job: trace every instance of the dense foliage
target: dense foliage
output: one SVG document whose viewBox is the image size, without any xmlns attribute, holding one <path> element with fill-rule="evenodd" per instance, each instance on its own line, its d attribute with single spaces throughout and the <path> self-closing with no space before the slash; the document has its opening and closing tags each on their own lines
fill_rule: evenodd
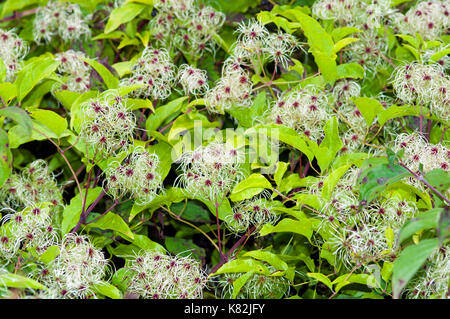
<svg viewBox="0 0 450 319">
<path fill-rule="evenodd" d="M 450 244 L 450 154 L 449 1 L 371 0 L 85 0 L 6 0 L 0 4 L 0 297 L 10 298 L 449 298 Z"/>
</svg>

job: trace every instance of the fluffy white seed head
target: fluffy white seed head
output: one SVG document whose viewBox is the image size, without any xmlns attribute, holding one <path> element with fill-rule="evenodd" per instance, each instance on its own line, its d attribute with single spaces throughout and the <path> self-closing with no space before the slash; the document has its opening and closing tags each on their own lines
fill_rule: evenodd
<svg viewBox="0 0 450 319">
<path fill-rule="evenodd" d="M 29 48 L 28 44 L 19 37 L 11 30 L 6 30 L 0 29 L 0 58 L 3 63 L 6 70 L 6 81 L 10 82 L 14 80 L 16 73 L 21 69 L 23 60 L 29 52 Z"/>
<path fill-rule="evenodd" d="M 148 46 L 143 52 L 141 56 L 134 65 L 131 77 L 121 81 L 121 85 L 126 86 L 136 84 L 143 84 L 144 87 L 134 91 L 134 95 L 141 98 L 160 99 L 165 99 L 170 95 L 176 79 L 176 73 L 175 66 L 171 61 L 169 54 L 166 49 L 155 49 Z"/>
<path fill-rule="evenodd" d="M 446 122 L 450 121 L 450 94 L 449 90 L 450 84 L 450 79 L 440 64 L 436 63 L 432 64 L 426 64 L 419 62 L 414 62 L 409 64 L 399 67 L 394 74 L 393 87 L 396 96 L 405 103 L 412 104 L 429 106 L 432 112 L 441 119 Z"/>
<path fill-rule="evenodd" d="M 145 299 L 201 299 L 203 295 L 203 289 L 207 281 L 207 276 L 198 261 L 190 257 L 182 256 L 172 256 L 149 250 L 138 254 L 126 264 L 125 268 L 127 271 L 128 292 Z"/>
<path fill-rule="evenodd" d="M 209 89 L 208 82 L 207 71 L 198 69 L 186 64 L 184 64 L 179 67 L 177 77 L 179 82 L 182 86 L 186 95 L 193 94 L 191 95 L 197 96 L 205 94 Z"/>
<path fill-rule="evenodd" d="M 394 22 L 401 34 L 408 34 L 414 36 L 418 32 L 422 38 L 426 40 L 434 40 L 447 31 L 450 26 L 449 11 L 450 13 L 450 4 L 448 0 L 438 1 L 440 0 L 434 0 L 432 1 L 422 1 L 408 10 L 408 11 L 405 15 L 401 14 L 397 14 L 394 18 Z"/>
<path fill-rule="evenodd" d="M 274 208 L 270 201 L 263 196 L 257 196 L 257 197 L 236 203 L 231 214 L 226 219 L 227 226 L 233 233 L 241 233 L 247 231 L 250 227 L 254 226 L 257 233 L 264 225 L 269 224 L 273 225 L 279 220 L 279 215 L 274 210 Z"/>
<path fill-rule="evenodd" d="M 120 162 L 115 161 L 110 163 L 104 173 L 106 177 L 104 187 L 107 193 L 117 199 L 125 195 L 132 196 L 139 205 L 144 205 L 150 203 L 158 194 L 162 189 L 162 179 L 159 171 L 160 167 L 159 159 L 157 155 L 153 153 L 149 153 L 142 147 L 136 147 L 130 155 L 124 160 Z"/>
<path fill-rule="evenodd" d="M 223 114 L 225 110 L 232 108 L 233 106 L 244 107 L 249 107 L 251 104 L 252 83 L 248 72 L 236 64 L 231 64 L 226 68 L 224 68 L 222 77 L 217 81 L 215 87 L 208 91 L 205 96 L 206 106 L 210 113 L 218 113 Z"/>
<path fill-rule="evenodd" d="M 8 207 L 20 210 L 28 206 L 38 205 L 39 203 L 48 202 L 55 206 L 63 205 L 61 187 L 58 186 L 55 175 L 49 171 L 48 164 L 43 160 L 36 160 L 31 163 L 19 173 L 13 173 L 10 178 L 0 190 L 0 202 L 4 207 Z"/>
<path fill-rule="evenodd" d="M 188 194 L 220 202 L 221 198 L 230 192 L 233 188 L 243 177 L 241 166 L 243 155 L 242 151 L 223 143 L 212 143 L 206 146 L 201 146 L 192 151 L 184 152 L 177 161 L 180 165 L 181 174 L 177 179 L 176 184 L 181 185 Z"/>
<path fill-rule="evenodd" d="M 96 149 L 96 153 L 111 154 L 126 149 L 132 139 L 134 131 L 136 127 L 136 122 L 134 114 L 128 108 L 124 100 L 114 92 L 103 94 L 101 97 L 92 99 L 82 104 L 81 111 L 83 116 L 80 131 L 88 146 Z"/>
<path fill-rule="evenodd" d="M 267 265 L 268 272 L 275 275 L 272 275 L 256 273 L 250 276 L 236 296 L 239 299 L 273 299 L 282 298 L 289 290 L 290 285 L 289 280 L 282 276 L 276 276 L 277 270 L 273 266 Z M 222 298 L 229 299 L 232 297 L 234 288 L 233 283 L 245 273 L 226 273 L 220 276 L 216 290 L 220 293 Z"/>
<path fill-rule="evenodd" d="M 89 90 L 91 86 L 90 81 L 90 74 L 91 70 L 88 64 L 81 59 L 87 56 L 83 52 L 71 50 L 61 53 L 56 54 L 56 60 L 60 62 L 57 70 L 60 75 L 64 78 L 64 84 L 58 86 L 59 89 L 66 90 L 83 93 Z"/>
<path fill-rule="evenodd" d="M 269 112 L 268 117 L 268 122 L 284 125 L 306 135 L 313 140 L 319 140 L 323 135 L 323 126 L 327 120 L 331 117 L 331 111 L 326 94 L 322 91 L 312 86 L 309 86 L 302 89 L 298 89 L 284 94 L 275 102 Z"/>
<path fill-rule="evenodd" d="M 44 42 L 48 43 L 57 36 L 65 42 L 70 42 L 78 40 L 83 37 L 89 37 L 91 33 L 88 23 L 90 17 L 82 14 L 80 7 L 76 4 L 72 4 L 68 2 L 50 1 L 46 6 L 40 7 L 36 14 L 33 25 L 33 31 L 35 42 L 40 43 Z"/>
<path fill-rule="evenodd" d="M 81 299 L 95 297 L 94 286 L 102 283 L 108 271 L 108 262 L 101 250 L 93 246 L 88 237 L 69 233 L 65 235 L 60 245 L 60 254 L 44 268 L 40 271 L 38 279 L 50 289 L 42 292 L 42 297 L 50 299 Z"/>
</svg>

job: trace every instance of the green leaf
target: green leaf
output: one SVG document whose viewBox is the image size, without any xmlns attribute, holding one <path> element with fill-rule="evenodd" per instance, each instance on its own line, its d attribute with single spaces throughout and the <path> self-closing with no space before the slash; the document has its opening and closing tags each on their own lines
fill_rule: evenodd
<svg viewBox="0 0 450 319">
<path fill-rule="evenodd" d="M 96 61 L 92 59 L 86 58 L 82 58 L 84 62 L 88 63 L 91 67 L 95 69 L 102 78 L 104 82 L 108 89 L 115 89 L 119 87 L 119 79 L 114 76 L 105 66 Z"/>
<path fill-rule="evenodd" d="M 138 214 L 143 211 L 147 209 L 151 212 L 164 205 L 168 206 L 172 203 L 177 203 L 181 201 L 187 197 L 183 192 L 181 188 L 171 187 L 165 191 L 165 193 L 155 198 L 151 203 L 144 205 L 140 205 L 134 204 L 130 213 L 129 222 Z"/>
<path fill-rule="evenodd" d="M 354 42 L 359 41 L 359 39 L 355 38 L 344 38 L 342 39 L 341 39 L 334 44 L 332 52 L 335 54 L 337 53 L 346 46 Z"/>
<path fill-rule="evenodd" d="M 411 245 L 405 248 L 401 253 L 399 257 L 395 260 L 394 264 L 392 281 L 393 289 L 393 296 L 396 300 L 399 298 L 402 290 L 414 275 L 424 263 L 431 253 L 439 247 L 439 239 L 435 238 L 433 239 L 426 239 L 421 241 L 416 245 Z"/>
<path fill-rule="evenodd" d="M 248 258 L 250 259 L 243 259 L 239 258 L 230 261 L 221 266 L 214 274 L 210 274 L 210 276 L 216 275 L 224 273 L 244 273 L 252 271 L 255 273 L 266 274 L 264 275 L 269 275 L 270 273 L 269 269 L 261 262 L 254 259 Z"/>
<path fill-rule="evenodd" d="M 299 23 L 307 39 L 310 46 L 310 50 L 314 57 L 316 63 L 324 78 L 328 83 L 333 84 L 337 77 L 336 55 L 333 53 L 334 43 L 332 37 L 324 30 L 318 21 L 304 13 L 301 7 L 298 7 L 294 9 L 284 10 L 280 12 L 280 15 L 287 17 L 287 18 Z"/>
<path fill-rule="evenodd" d="M 172 125 L 168 134 L 168 138 L 169 142 L 173 144 L 174 142 L 178 141 L 184 132 L 193 130 L 198 129 L 204 129 L 211 128 L 219 126 L 219 122 L 210 122 L 207 117 L 199 113 L 191 114 L 187 113 L 189 114 L 185 114 L 178 116 Z"/>
<path fill-rule="evenodd" d="M 446 193 L 450 186 L 450 173 L 443 170 L 444 169 L 437 168 L 439 169 L 434 169 L 428 172 L 424 175 L 424 179 L 429 182 L 429 184 L 436 188 L 438 191 L 444 194 Z"/>
<path fill-rule="evenodd" d="M 274 180 L 279 189 L 281 188 L 282 184 L 282 180 L 285 173 L 289 165 L 288 163 L 284 162 L 278 162 L 277 164 L 277 168 L 274 174 Z M 298 175 L 294 175 L 297 176 L 298 178 Z"/>
<path fill-rule="evenodd" d="M 360 184 L 360 200 L 365 200 L 369 202 L 374 198 L 380 195 L 386 188 L 394 183 L 399 181 L 404 178 L 411 174 L 404 168 L 399 165 L 393 164 L 383 163 L 372 168 L 362 169 L 362 173 L 358 180 Z M 370 160 L 366 160 L 367 166 L 371 165 Z"/>
<path fill-rule="evenodd" d="M 50 246 L 39 256 L 39 260 L 46 264 L 50 263 L 52 261 L 60 254 L 60 250 L 59 246 Z"/>
<path fill-rule="evenodd" d="M 336 293 L 340 291 L 340 289 L 347 285 L 352 283 L 356 283 L 366 285 L 369 287 L 374 287 L 379 286 L 374 276 L 369 274 L 345 274 L 341 276 L 340 276 L 333 281 L 331 284 L 336 285 L 335 290 Z"/>
<path fill-rule="evenodd" d="M 446 48 L 446 49 L 441 50 L 435 53 L 430 57 L 430 61 L 436 62 L 443 58 L 444 57 L 448 55 L 450 55 L 450 48 Z"/>
<path fill-rule="evenodd" d="M 174 213 L 186 220 L 193 222 L 206 222 L 210 221 L 210 214 L 209 210 L 208 210 L 198 203 L 194 201 L 188 201 L 186 202 L 181 202 L 173 204 L 170 208 Z"/>
<path fill-rule="evenodd" d="M 120 25 L 128 22 L 132 20 L 144 10 L 145 6 L 140 4 L 132 3 L 127 3 L 120 7 L 113 10 L 110 15 L 107 23 L 105 27 L 104 33 L 107 34 L 117 29 Z"/>
<path fill-rule="evenodd" d="M 61 229 L 62 233 L 65 234 L 69 232 L 73 227 L 75 227 L 79 220 L 82 212 L 82 203 L 81 199 L 80 194 L 76 194 L 71 200 L 69 205 L 64 208 Z M 93 203 L 94 201 L 103 191 L 102 187 L 98 187 L 89 190 L 86 200 L 86 210 L 89 205 Z M 83 199 L 84 197 L 84 191 L 83 193 Z"/>
<path fill-rule="evenodd" d="M 6 72 L 7 70 L 5 65 L 2 59 L 0 57 L 0 82 L 4 82 L 6 78 Z"/>
<path fill-rule="evenodd" d="M 334 116 L 328 120 L 325 125 L 324 128 L 325 137 L 319 147 L 316 142 L 308 140 L 310 146 L 316 158 L 322 173 L 328 168 L 338 152 L 341 148 L 342 150 L 343 144 L 339 136 L 339 132 L 337 118 Z"/>
<path fill-rule="evenodd" d="M 151 240 L 146 236 L 137 234 L 134 234 L 134 239 L 132 243 L 135 246 L 141 248 L 139 249 L 148 250 L 155 250 L 163 254 L 167 253 L 165 248 L 161 245 Z"/>
<path fill-rule="evenodd" d="M 258 173 L 254 173 L 241 182 L 237 185 L 235 187 L 231 193 L 230 198 L 233 201 L 239 201 L 250 198 L 260 193 L 265 189 L 272 189 L 271 183 L 262 175 Z"/>
<path fill-rule="evenodd" d="M 17 95 L 17 89 L 16 85 L 12 83 L 7 82 L 5 83 L 0 83 L 0 97 L 4 100 L 7 105 L 9 105 L 10 101 L 16 97 Z"/>
<path fill-rule="evenodd" d="M 242 127 L 249 128 L 254 124 L 256 118 L 262 116 L 267 109 L 266 92 L 260 92 L 253 101 L 253 105 L 249 108 L 238 107 L 234 107 L 228 111 L 239 123 Z"/>
<path fill-rule="evenodd" d="M 121 299 L 123 298 L 122 294 L 118 288 L 111 284 L 107 282 L 103 281 L 100 282 L 95 284 L 92 287 L 95 292 L 110 298 L 113 299 Z"/>
<path fill-rule="evenodd" d="M 312 222 L 308 219 L 299 220 L 295 220 L 290 218 L 286 218 L 281 220 L 278 224 L 274 226 L 270 224 L 265 224 L 259 233 L 262 236 L 272 233 L 285 232 L 289 232 L 299 234 L 305 236 L 309 240 L 313 233 Z"/>
<path fill-rule="evenodd" d="M 304 178 L 300 178 L 298 174 L 292 174 L 287 177 L 283 179 L 281 183 L 281 187 L 279 189 L 280 192 L 285 193 L 295 188 L 304 187 L 311 185 L 313 183 L 317 182 L 317 178 L 313 176 L 308 176 Z"/>
<path fill-rule="evenodd" d="M 208 3 L 214 7 L 218 10 L 225 13 L 229 13 L 233 12 L 235 13 L 239 12 L 243 13 L 247 11 L 249 8 L 257 6 L 259 4 L 259 0 L 236 0 L 232 1 L 212 0 L 208 0 Z"/>
<path fill-rule="evenodd" d="M 30 117 L 25 110 L 22 109 L 18 107 L 8 107 L 4 108 L 0 108 L 0 116 L 3 116 L 8 117 L 16 122 L 20 128 L 23 133 L 24 136 L 31 136 L 32 132 L 32 129 L 33 125 Z"/>
<path fill-rule="evenodd" d="M 336 169 L 333 170 L 324 180 L 322 190 L 322 197 L 327 200 L 329 200 L 335 187 L 339 180 L 352 165 L 350 163 L 349 165 L 345 165 Z"/>
<path fill-rule="evenodd" d="M 10 272 L 6 273 L 0 273 L 0 286 L 4 286 L 8 287 L 19 288 L 42 289 L 45 290 L 48 288 L 36 281 L 30 278 L 25 277 L 17 274 L 9 273 Z"/>
<path fill-rule="evenodd" d="M 336 42 L 346 37 L 351 34 L 360 32 L 362 31 L 357 28 L 353 27 L 339 27 L 341 28 L 336 28 L 332 31 L 331 35 L 334 41 Z"/>
<path fill-rule="evenodd" d="M 329 278 L 324 275 L 325 274 L 319 273 L 307 273 L 307 276 L 311 278 L 315 279 L 327 286 L 329 289 L 333 291 L 333 286 Z"/>
<path fill-rule="evenodd" d="M 367 126 L 371 126 L 375 117 L 380 113 L 384 111 L 384 109 L 380 102 L 374 99 L 366 97 L 361 97 L 354 99 L 354 101 L 359 111 L 360 111 L 364 118 L 366 122 Z"/>
<path fill-rule="evenodd" d="M 187 97 L 181 97 L 174 100 L 156 109 L 155 113 L 150 115 L 146 122 L 146 126 L 147 130 L 151 131 L 155 131 L 170 117 L 178 114 L 183 106 L 184 102 L 189 98 Z"/>
<path fill-rule="evenodd" d="M 437 227 L 440 215 L 442 208 L 436 208 L 420 214 L 416 217 L 411 219 L 406 222 L 400 231 L 398 240 L 400 244 L 401 243 L 415 234 L 423 230 L 435 228 Z"/>
<path fill-rule="evenodd" d="M 12 155 L 11 151 L 9 147 L 9 141 L 8 134 L 2 129 L 0 129 L 0 187 L 2 187 L 9 177 L 11 172 L 10 166 L 11 158 L 12 160 Z"/>
<path fill-rule="evenodd" d="M 406 105 L 407 106 L 399 106 L 393 105 L 388 108 L 381 111 L 378 115 L 378 122 L 380 126 L 383 126 L 388 120 L 399 117 L 415 115 L 419 115 L 417 111 L 414 107 Z"/>
<path fill-rule="evenodd" d="M 52 57 L 41 57 L 37 58 L 25 66 L 17 75 L 17 77 L 14 83 L 17 88 L 17 98 L 20 103 L 32 89 L 42 80 L 48 77 L 56 70 L 60 63 Z"/>
<path fill-rule="evenodd" d="M 337 75 L 338 79 L 348 78 L 363 79 L 364 77 L 365 71 L 363 67 L 360 64 L 356 63 L 345 63 L 347 64 L 342 64 L 337 66 Z"/>
<path fill-rule="evenodd" d="M 134 239 L 134 235 L 130 229 L 127 223 L 123 220 L 121 216 L 111 212 L 108 212 L 107 214 L 101 217 L 96 221 L 87 226 L 94 228 L 99 228 L 105 230 L 113 230 L 123 234 L 132 239 Z"/>
<path fill-rule="evenodd" d="M 277 269 L 287 271 L 288 267 L 287 263 L 285 262 L 279 257 L 275 254 L 268 251 L 260 250 L 256 250 L 252 251 L 249 251 L 242 256 L 247 257 L 251 257 L 255 259 L 264 261 L 271 265 Z"/>
<path fill-rule="evenodd" d="M 253 271 L 249 271 L 233 281 L 233 290 L 232 299 L 236 299 L 240 291 L 247 281 L 253 276 L 255 272 Z"/>
<path fill-rule="evenodd" d="M 259 134 L 263 134 L 271 137 L 272 139 L 280 141 L 289 145 L 299 150 L 308 157 L 311 162 L 314 158 L 314 154 L 306 142 L 306 138 L 294 130 L 283 125 L 275 124 L 271 124 L 269 125 L 259 125 L 249 129 L 245 133 L 246 136 L 249 136 L 255 133 Z"/>
<path fill-rule="evenodd" d="M 67 91 L 68 90 L 64 90 L 60 91 L 55 91 L 54 94 L 57 99 L 61 102 L 64 107 L 70 111 L 72 107 L 73 104 L 76 100 L 81 94 L 77 92 Z"/>
<path fill-rule="evenodd" d="M 176 255 L 183 256 L 190 256 L 198 260 L 204 260 L 206 256 L 206 252 L 204 248 L 202 248 L 197 245 L 190 239 L 171 237 L 167 236 L 165 239 L 165 245 L 168 251 Z"/>
<path fill-rule="evenodd" d="M 30 112 L 31 117 L 38 121 L 47 127 L 52 131 L 59 137 L 67 129 L 68 125 L 66 119 L 61 117 L 61 116 L 54 112 L 49 110 L 35 109 L 29 109 L 29 114 Z"/>
</svg>

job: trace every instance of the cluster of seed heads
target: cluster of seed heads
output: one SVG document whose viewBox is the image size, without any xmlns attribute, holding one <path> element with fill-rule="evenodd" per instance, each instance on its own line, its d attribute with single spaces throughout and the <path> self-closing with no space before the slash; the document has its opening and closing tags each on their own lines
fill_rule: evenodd
<svg viewBox="0 0 450 319">
<path fill-rule="evenodd" d="M 269 111 L 268 120 L 273 123 L 282 124 L 299 132 L 304 134 L 313 140 L 319 140 L 323 135 L 323 127 L 325 123 L 332 115 L 332 109 L 330 109 L 327 96 L 323 91 L 311 86 L 308 86 L 304 88 L 291 91 L 281 95 Z"/>
<path fill-rule="evenodd" d="M 410 8 L 406 14 L 397 13 L 394 18 L 395 24 L 399 30 L 399 33 L 415 36 L 417 32 L 424 40 L 434 40 L 447 32 L 450 26 L 450 1 L 446 0 L 438 1 L 440 0 L 434 0 L 432 1 L 420 1 L 414 6 Z"/>
<path fill-rule="evenodd" d="M 126 149 L 132 139 L 134 131 L 136 127 L 136 120 L 133 112 L 128 109 L 126 102 L 115 92 L 109 92 L 101 95 L 100 97 L 92 99 L 82 104 L 81 108 L 82 120 L 80 131 L 81 136 L 83 136 L 87 144 L 95 148 L 97 153 L 110 154 Z"/>
<path fill-rule="evenodd" d="M 380 64 L 385 62 L 381 56 L 387 52 L 388 46 L 387 41 L 378 32 L 379 28 L 390 21 L 390 16 L 396 11 L 390 7 L 391 1 L 387 0 L 361 1 L 349 0 L 321 0 L 314 3 L 312 10 L 314 15 L 324 20 L 334 20 L 338 27 L 357 27 L 361 32 L 353 36 L 359 40 L 349 45 L 349 50 L 345 50 L 344 57 L 346 61 L 359 63 L 367 70 L 374 72 Z"/>
<path fill-rule="evenodd" d="M 6 70 L 6 76 L 5 80 L 9 82 L 13 81 L 17 72 L 21 69 L 23 60 L 29 52 L 29 45 L 25 42 L 11 30 L 7 31 L 0 28 L 0 63 L 3 63 Z"/>
<path fill-rule="evenodd" d="M 242 170 L 240 165 L 243 157 L 242 151 L 223 143 L 212 143 L 206 146 L 200 146 L 192 151 L 184 152 L 177 161 L 180 165 L 181 173 L 176 180 L 176 184 L 180 184 L 185 190 L 190 195 L 208 199 L 214 202 L 218 202 L 231 191 L 238 182 L 242 180 L 243 176 Z"/>
<path fill-rule="evenodd" d="M 80 7 L 76 4 L 72 4 L 68 2 L 56 1 L 50 1 L 45 7 L 40 7 L 35 16 L 33 27 L 34 40 L 38 43 L 44 42 L 49 43 L 57 36 L 65 42 L 70 42 L 78 40 L 82 37 L 89 37 L 91 33 L 88 23 L 89 17 L 82 14 Z"/>
<path fill-rule="evenodd" d="M 447 245 L 443 245 L 437 249 L 430 255 L 422 268 L 408 284 L 405 290 L 409 299 L 428 299 L 433 298 L 446 299 L 450 298 L 449 280 L 450 276 L 450 247 Z"/>
<path fill-rule="evenodd" d="M 277 271 L 273 266 L 267 264 L 267 274 L 257 273 L 252 274 L 245 283 L 235 297 L 241 299 L 274 299 L 281 298 L 289 291 L 289 280 L 282 276 L 276 275 Z M 230 299 L 233 295 L 234 288 L 233 283 L 242 276 L 245 274 L 243 273 L 226 273 L 221 276 L 217 288 L 221 293 L 223 299 Z"/>
<path fill-rule="evenodd" d="M 356 34 L 354 37 L 359 40 L 349 45 L 349 49 L 344 52 L 344 57 L 346 62 L 353 63 L 357 63 L 361 65 L 366 71 L 370 71 L 374 75 L 378 67 L 386 63 L 385 59 L 382 57 L 387 54 L 388 48 L 388 44 L 384 37 L 380 36 L 374 31 L 372 32 L 367 31 Z"/>
<path fill-rule="evenodd" d="M 414 202 L 402 198 L 398 195 L 393 194 L 375 201 L 372 201 L 370 205 L 361 205 L 359 198 L 358 180 L 359 170 L 354 167 L 346 172 L 338 182 L 329 198 L 325 198 L 321 195 L 324 183 L 322 177 L 314 181 L 305 192 L 316 195 L 322 207 L 317 213 L 317 217 L 321 220 L 320 228 L 324 227 L 330 235 L 328 242 L 333 248 L 336 259 L 350 269 L 356 265 L 365 265 L 374 260 L 390 260 L 392 254 L 395 247 L 394 243 L 388 244 L 387 234 L 391 232 L 396 236 L 406 221 L 417 215 L 418 209 Z"/>
<path fill-rule="evenodd" d="M 209 6 L 200 6 L 197 1 L 187 0 L 157 0 L 154 4 L 157 13 L 150 23 L 150 30 L 157 43 L 162 47 L 173 49 L 178 49 L 187 54 L 195 58 L 199 58 L 207 52 L 214 53 L 216 46 L 215 36 L 222 26 L 225 21 L 225 15 Z"/>
<path fill-rule="evenodd" d="M 60 63 L 57 70 L 64 80 L 64 84 L 59 84 L 58 88 L 62 90 L 66 90 L 83 93 L 89 90 L 91 86 L 90 81 L 90 77 L 91 69 L 87 63 L 82 60 L 82 58 L 86 58 L 86 56 L 83 52 L 71 50 L 61 53 L 56 54 L 56 60 Z"/>
<path fill-rule="evenodd" d="M 57 184 L 56 178 L 54 174 L 50 172 L 47 163 L 43 160 L 36 160 L 31 163 L 19 173 L 13 173 L 0 190 L 0 203 L 5 207 L 20 210 L 28 206 L 36 205 L 40 203 L 47 202 L 51 203 L 53 206 L 62 205 L 62 193 L 60 188 Z"/>
<path fill-rule="evenodd" d="M 346 105 L 353 103 L 352 98 L 359 97 L 361 92 L 361 88 L 357 82 L 350 80 L 339 80 L 335 85 L 332 92 L 333 98 L 334 96 L 335 103 L 338 109 Z"/>
<path fill-rule="evenodd" d="M 39 205 L 29 207 L 19 212 L 14 212 L 6 215 L 1 219 L 0 236 L 0 259 L 10 260 L 19 256 L 20 250 L 24 250 L 34 248 L 37 254 L 41 254 L 50 246 L 58 244 L 58 237 L 57 232 L 52 224 L 52 212 L 48 206 Z"/>
<path fill-rule="evenodd" d="M 115 161 L 110 163 L 108 167 L 104 172 L 106 176 L 104 187 L 107 193 L 111 195 L 116 199 L 126 195 L 133 197 L 138 204 L 143 205 L 151 202 L 162 188 L 162 180 L 159 171 L 159 159 L 157 155 L 148 153 L 143 147 L 136 147 L 130 155 L 122 162 Z"/>
<path fill-rule="evenodd" d="M 138 97 L 156 99 L 166 99 L 171 93 L 172 87 L 174 86 L 176 77 L 176 68 L 171 59 L 166 49 L 155 49 L 148 46 L 143 52 L 140 58 L 136 62 L 133 67 L 132 76 L 122 81 L 122 85 L 143 84 L 142 88 L 135 90 L 133 94 L 137 95 Z"/>
<path fill-rule="evenodd" d="M 58 256 L 36 274 L 37 279 L 45 285 L 48 289 L 41 292 L 41 297 L 48 299 L 80 299 L 95 297 L 95 285 L 101 285 L 108 271 L 108 262 L 102 251 L 93 246 L 88 237 L 69 233 L 64 236 L 59 246 L 60 252 Z"/>
<path fill-rule="evenodd" d="M 279 31 L 275 33 L 268 31 L 266 27 L 256 20 L 253 19 L 246 22 L 240 23 L 236 31 L 238 35 L 237 41 L 233 45 L 231 55 L 229 59 L 230 61 L 239 63 L 246 66 L 265 61 L 273 61 L 278 67 L 288 68 L 290 58 L 297 48 L 300 48 L 298 41 L 293 35 Z"/>
<path fill-rule="evenodd" d="M 280 216 L 274 211 L 274 208 L 270 201 L 263 196 L 258 196 L 253 198 L 238 202 L 233 207 L 233 214 L 228 216 L 226 220 L 227 226 L 233 233 L 242 233 L 246 231 L 251 227 L 254 226 L 257 233 L 264 225 L 269 224 L 274 225 L 278 220 Z"/>
<path fill-rule="evenodd" d="M 127 292 L 145 299 L 201 299 L 203 295 L 203 289 L 207 281 L 207 277 L 199 262 L 190 257 L 182 256 L 170 256 L 157 251 L 150 250 L 139 254 L 132 260 L 128 260 L 126 267 L 128 287 Z"/>
<path fill-rule="evenodd" d="M 390 6 L 392 1 L 388 0 L 365 0 L 361 1 L 355 0 L 321 0 L 315 2 L 312 7 L 313 14 L 317 17 L 323 20 L 334 20 L 341 26 L 349 26 L 356 27 L 362 30 L 366 30 L 379 28 L 385 21 L 387 17 L 395 12 Z"/>
<path fill-rule="evenodd" d="M 396 152 L 403 150 L 402 162 L 411 170 L 421 176 L 420 165 L 423 165 L 423 173 L 427 173 L 434 169 L 442 169 L 448 172 L 450 171 L 450 149 L 442 144 L 432 144 L 426 141 L 425 137 L 416 133 L 410 134 L 402 133 L 397 136 L 393 143 L 393 150 Z M 424 187 L 416 179 L 412 178 L 408 178 L 407 182 L 421 189 Z"/>
<path fill-rule="evenodd" d="M 449 76 L 445 74 L 445 71 L 440 64 L 436 63 L 432 64 L 426 64 L 418 62 L 414 62 L 398 68 L 395 73 L 393 81 L 393 88 L 397 97 L 405 103 L 412 104 L 429 106 L 431 111 L 442 120 L 446 122 L 450 122 L 450 80 Z"/>
</svg>

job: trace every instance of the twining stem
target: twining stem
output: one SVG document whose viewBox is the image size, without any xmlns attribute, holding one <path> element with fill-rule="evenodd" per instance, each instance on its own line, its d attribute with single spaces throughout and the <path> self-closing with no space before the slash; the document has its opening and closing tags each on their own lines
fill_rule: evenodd
<svg viewBox="0 0 450 319">
<path fill-rule="evenodd" d="M 181 217 L 174 213 L 169 209 L 163 206 L 160 207 L 167 212 L 173 217 L 181 222 L 182 222 L 195 229 L 204 235 L 212 244 L 216 249 L 219 253 L 220 250 L 216 243 L 212 240 L 210 236 L 201 229 L 193 224 L 181 218 Z"/>
<path fill-rule="evenodd" d="M 215 204 L 216 217 L 217 231 L 217 235 L 219 248 L 219 252 L 221 259 L 221 261 L 224 257 L 223 251 L 222 248 L 222 243 L 220 234 L 220 230 L 219 213 L 219 204 L 216 197 Z"/>
<path fill-rule="evenodd" d="M 226 263 L 233 252 L 245 241 L 250 237 L 255 230 L 256 229 L 254 226 L 248 230 L 230 249 L 226 254 L 224 257 L 224 259 L 221 259 L 219 263 L 210 271 L 210 274 L 212 274 L 216 272 L 222 265 Z"/>
<path fill-rule="evenodd" d="M 73 169 L 73 168 L 65 155 L 63 150 L 61 150 L 60 146 L 56 143 L 49 137 L 45 134 L 37 129 L 33 127 L 33 130 L 45 137 L 56 147 L 60 155 L 61 155 L 68 166 L 71 172 L 76 183 L 82 200 L 83 200 L 82 195 L 82 189 L 76 174 Z"/>
<path fill-rule="evenodd" d="M 430 119 L 428 119 L 427 124 L 427 129 L 426 138 L 428 142 L 430 141 L 430 137 L 432 124 L 432 120 Z"/>
<path fill-rule="evenodd" d="M 92 211 L 104 196 L 106 193 L 105 189 L 104 191 L 103 189 L 102 191 L 92 204 L 89 207 L 86 211 L 82 213 L 78 222 L 76 226 L 72 229 L 71 233 L 76 233 L 74 232 L 78 231 L 82 224 L 86 222 L 87 217 Z"/>
<path fill-rule="evenodd" d="M 450 205 L 450 200 L 447 198 L 440 192 L 434 187 L 430 184 L 421 176 L 417 174 L 411 170 L 404 164 L 400 162 L 399 161 L 399 165 L 406 169 L 409 173 L 410 173 L 418 180 L 424 184 L 431 190 L 439 197 L 448 204 Z"/>
<path fill-rule="evenodd" d="M 0 20 L 0 24 L 1 23 L 13 20 L 19 19 L 22 17 L 34 14 L 38 9 L 39 8 L 35 8 L 26 11 L 20 12 L 15 12 L 12 16 L 4 18 L 5 19 Z"/>
</svg>

